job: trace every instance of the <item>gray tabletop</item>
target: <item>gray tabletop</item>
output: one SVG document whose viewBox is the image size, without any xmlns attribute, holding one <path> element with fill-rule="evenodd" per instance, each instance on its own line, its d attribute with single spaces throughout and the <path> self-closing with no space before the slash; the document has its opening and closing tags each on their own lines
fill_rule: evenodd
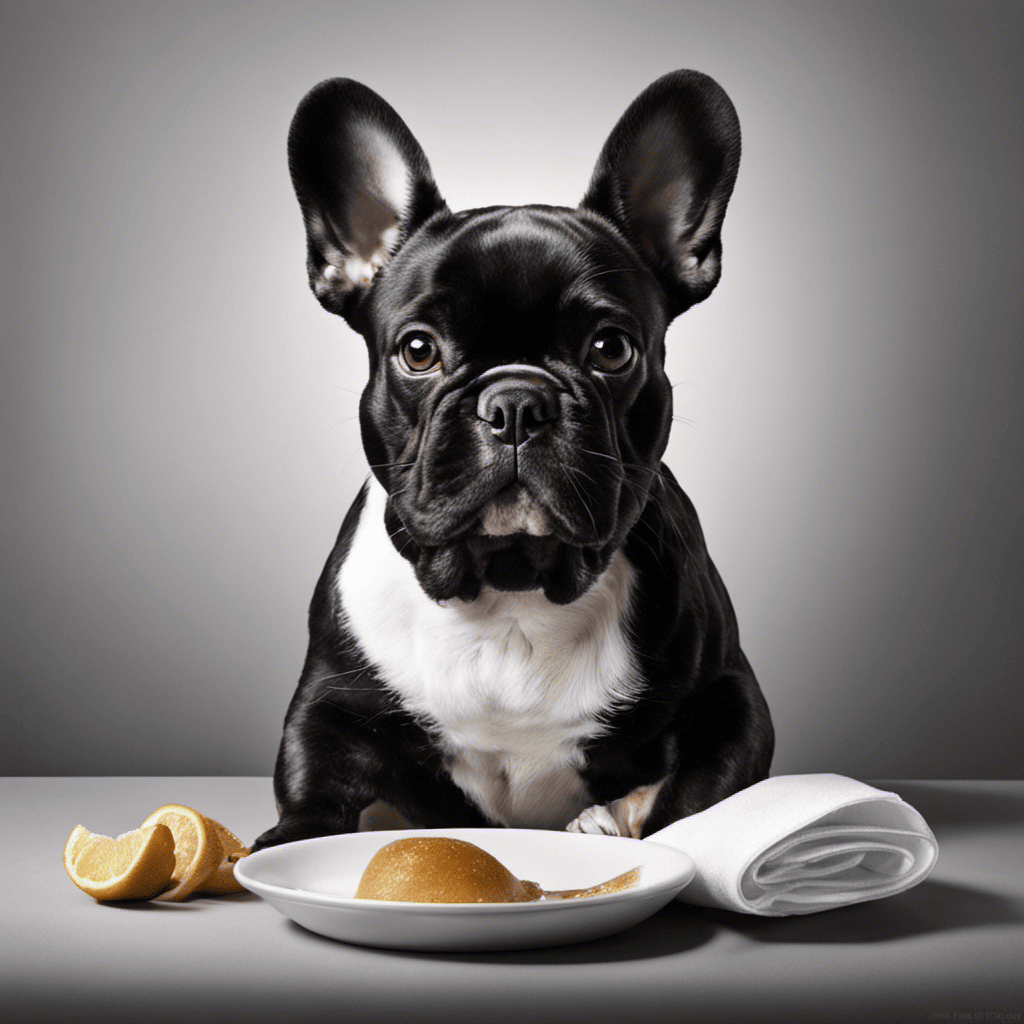
<svg viewBox="0 0 1024 1024">
<path fill-rule="evenodd" d="M 798 1022 L 803 1021 L 1020 1021 L 1024 997 L 1024 782 L 874 782 L 899 793 L 922 812 L 940 840 L 940 860 L 930 879 L 911 891 L 889 899 L 799 918 L 765 919 L 673 903 L 640 926 L 604 940 L 545 950 L 488 954 L 407 953 L 348 946 L 308 933 L 250 894 L 183 902 L 100 905 L 74 887 L 62 869 L 62 846 L 75 823 L 112 836 L 136 827 L 156 806 L 182 802 L 216 818 L 248 841 L 275 820 L 270 780 L 261 778 L 25 778 L 0 780 L 3 796 L 4 953 L 0 970 L 0 1021 L 200 1022 L 227 1019 L 251 1021 L 501 1022 L 714 1021 Z"/>
</svg>

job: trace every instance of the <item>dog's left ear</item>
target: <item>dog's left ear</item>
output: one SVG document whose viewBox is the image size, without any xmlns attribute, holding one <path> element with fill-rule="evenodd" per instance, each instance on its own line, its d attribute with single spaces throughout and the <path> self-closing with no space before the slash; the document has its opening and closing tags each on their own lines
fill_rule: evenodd
<svg viewBox="0 0 1024 1024">
<path fill-rule="evenodd" d="M 307 232 L 307 265 L 311 289 L 325 308 L 344 317 L 358 332 L 357 310 L 375 275 L 418 226 L 447 207 L 438 190 L 422 148 L 393 108 L 371 89 L 353 80 L 338 78 L 321 82 L 303 98 L 294 116 L 288 138 L 289 168 Z"/>
<path fill-rule="evenodd" d="M 672 318 L 709 295 L 721 274 L 721 227 L 737 173 L 740 155 L 740 129 L 737 114 L 725 91 L 711 78 L 696 71 L 682 70 L 665 75 L 647 88 L 628 108 L 605 143 L 581 207 L 607 216 L 626 236 L 655 273 L 668 293 Z"/>
</svg>

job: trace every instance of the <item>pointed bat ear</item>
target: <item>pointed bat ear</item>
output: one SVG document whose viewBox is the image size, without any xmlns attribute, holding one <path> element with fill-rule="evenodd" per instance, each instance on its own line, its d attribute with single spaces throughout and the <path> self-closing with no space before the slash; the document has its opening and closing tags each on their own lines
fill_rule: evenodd
<svg viewBox="0 0 1024 1024">
<path fill-rule="evenodd" d="M 303 98 L 292 121 L 288 141 L 289 167 L 307 232 L 307 263 L 310 286 L 324 308 L 345 318 L 356 330 L 355 312 L 376 275 L 415 230 L 437 212 L 448 210 L 435 184 L 428 161 L 408 127 L 378 94 L 356 81 L 340 78 L 322 82 Z"/>
<path fill-rule="evenodd" d="M 708 296 L 719 280 L 721 269 L 721 227 L 737 173 L 740 155 L 740 129 L 737 114 L 725 91 L 711 78 L 696 71 L 682 70 L 665 75 L 647 88 L 628 108 L 605 143 L 581 207 L 605 215 L 624 233 L 666 288 L 672 318 Z"/>
</svg>

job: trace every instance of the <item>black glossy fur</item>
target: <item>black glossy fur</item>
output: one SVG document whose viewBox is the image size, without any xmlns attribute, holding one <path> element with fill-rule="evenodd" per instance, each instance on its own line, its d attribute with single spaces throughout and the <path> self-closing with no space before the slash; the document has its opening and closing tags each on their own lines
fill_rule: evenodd
<svg viewBox="0 0 1024 1024">
<path fill-rule="evenodd" d="M 676 72 L 657 81 L 635 101 L 609 137 L 581 207 L 498 207 L 452 214 L 440 196 L 425 157 L 406 126 L 378 95 L 348 79 L 324 82 L 302 100 L 289 139 L 290 167 L 307 228 L 310 285 L 325 308 L 344 317 L 367 340 L 371 374 L 359 408 L 364 446 L 374 473 L 390 495 L 385 521 L 394 543 L 431 599 L 473 601 L 484 585 L 500 590 L 541 590 L 554 605 L 572 602 L 588 591 L 620 548 L 636 573 L 629 633 L 645 686 L 639 700 L 607 717 L 610 729 L 585 747 L 584 779 L 594 803 L 607 803 L 668 776 L 644 829 L 646 834 L 768 776 L 774 736 L 766 704 L 740 645 L 732 605 L 707 551 L 694 507 L 662 462 L 672 416 L 672 392 L 663 369 L 665 329 L 674 317 L 709 294 L 720 274 L 720 230 L 739 162 L 739 124 L 727 96 L 712 80 L 695 72 Z M 343 620 L 335 583 L 365 504 L 365 487 L 347 515 L 312 600 L 308 657 L 288 716 L 274 780 L 281 818 L 253 847 L 356 829 L 361 810 L 382 799 L 414 822 L 435 827 L 491 823 L 448 775 L 433 731 L 402 708 Z M 551 522 L 548 535 L 480 536 L 481 511 L 490 501 L 526 492 L 541 503 Z M 523 385 L 535 397 L 517 398 L 527 426 L 510 441 L 497 439 L 502 420 L 483 412 L 487 387 L 510 378 L 509 364 L 537 369 Z M 441 361 L 433 372 L 411 372 L 401 353 L 412 329 L 435 338 Z M 624 369 L 605 372 L 592 359 L 595 338 L 626 337 L 634 354 Z M 404 168 L 406 189 L 387 187 L 396 165 Z"/>
</svg>

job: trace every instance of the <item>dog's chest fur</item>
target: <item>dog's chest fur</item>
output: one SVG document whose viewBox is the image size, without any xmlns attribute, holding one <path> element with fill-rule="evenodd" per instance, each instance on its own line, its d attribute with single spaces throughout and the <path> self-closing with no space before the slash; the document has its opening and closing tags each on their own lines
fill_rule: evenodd
<svg viewBox="0 0 1024 1024">
<path fill-rule="evenodd" d="M 553 605 L 539 591 L 522 593 L 484 592 L 476 601 L 435 603 L 421 591 L 411 566 L 396 552 L 384 526 L 385 492 L 372 478 L 365 506 L 338 579 L 339 596 L 349 628 L 386 685 L 435 735 L 453 781 L 494 821 L 508 826 L 562 828 L 592 802 L 579 773 L 581 743 L 603 731 L 602 714 L 634 698 L 640 684 L 625 633 L 634 573 L 622 552 L 616 553 L 601 580 L 572 605 Z"/>
</svg>

